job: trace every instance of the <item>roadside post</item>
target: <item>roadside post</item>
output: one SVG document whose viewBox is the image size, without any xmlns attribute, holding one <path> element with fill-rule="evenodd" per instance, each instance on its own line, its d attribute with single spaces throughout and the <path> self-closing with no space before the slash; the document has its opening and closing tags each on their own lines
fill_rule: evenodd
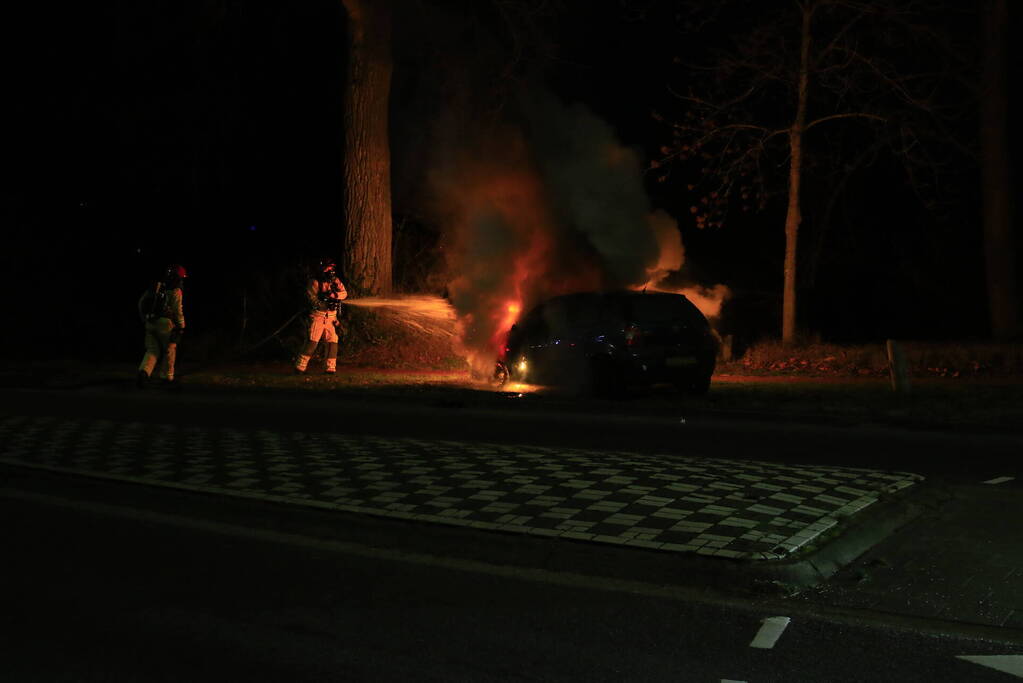
<svg viewBox="0 0 1023 683">
<path fill-rule="evenodd" d="M 901 394 L 909 394 L 911 390 L 911 384 L 907 364 L 902 346 L 893 339 L 886 340 L 886 345 L 891 385 L 894 392 Z"/>
</svg>

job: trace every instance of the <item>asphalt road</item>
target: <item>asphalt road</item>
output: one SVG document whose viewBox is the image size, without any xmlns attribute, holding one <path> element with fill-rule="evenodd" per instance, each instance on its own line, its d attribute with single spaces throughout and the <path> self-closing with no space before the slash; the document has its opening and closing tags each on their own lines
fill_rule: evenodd
<svg viewBox="0 0 1023 683">
<path fill-rule="evenodd" d="M 815 424 L 754 415 L 741 417 L 689 410 L 684 414 L 670 397 L 651 402 L 571 400 L 556 397 L 476 392 L 422 391 L 397 397 L 370 391 L 309 392 L 245 393 L 174 391 L 136 391 L 126 384 L 67 391 L 0 390 L 0 409 L 8 407 L 20 414 L 128 419 L 143 422 L 268 428 L 273 430 L 377 435 L 616 450 L 695 457 L 749 458 L 763 461 L 846 466 L 910 471 L 955 483 L 974 483 L 1015 468 L 1023 439 L 1019 436 L 894 429 L 861 423 Z"/>
<path fill-rule="evenodd" d="M 3 467 L 0 500 L 6 521 L 2 590 L 6 620 L 4 681 L 398 680 L 877 681 L 997 681 L 1011 678 L 960 656 L 1014 657 L 1022 651 L 1017 633 L 752 596 L 722 594 L 672 575 L 671 559 L 647 553 L 399 522 Z M 669 405 L 657 414 L 638 415 L 617 405 L 589 404 L 586 409 L 509 399 L 488 405 L 281 396 L 249 397 L 129 392 L 117 387 L 75 392 L 1 392 L 4 413 L 111 418 L 179 424 L 254 426 L 277 430 L 328 431 L 583 447 L 906 469 L 951 481 L 970 481 L 1003 473 L 1019 451 L 1016 440 L 897 432 L 864 426 L 841 429 L 669 415 Z"/>
<path fill-rule="evenodd" d="M 447 546 L 471 539 L 442 534 L 429 552 L 410 551 L 433 533 L 432 528 L 390 526 L 384 538 L 373 520 L 326 518 L 320 514 L 247 502 L 199 499 L 195 495 L 7 470 L 0 502 L 5 520 L 4 611 L 9 627 L 5 636 L 4 681 L 408 681 L 614 680 L 647 681 L 999 681 L 1006 676 L 958 657 L 1012 655 L 1021 649 L 982 631 L 945 631 L 943 625 L 875 618 L 760 600 L 718 596 L 698 590 L 452 557 Z M 416 535 L 420 542 L 404 544 L 403 537 Z"/>
</svg>

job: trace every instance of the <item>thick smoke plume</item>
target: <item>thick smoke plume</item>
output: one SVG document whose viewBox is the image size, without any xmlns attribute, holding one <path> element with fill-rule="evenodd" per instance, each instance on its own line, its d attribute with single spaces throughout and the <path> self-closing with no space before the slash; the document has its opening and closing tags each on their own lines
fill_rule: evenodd
<svg viewBox="0 0 1023 683">
<path fill-rule="evenodd" d="M 445 159 L 433 166 L 430 189 L 446 233 L 445 250 L 449 272 L 448 294 L 457 315 L 465 352 L 476 371 L 487 372 L 500 352 L 503 337 L 522 311 L 550 296 L 588 290 L 652 286 L 684 264 L 684 251 L 676 222 L 664 212 L 652 210 L 643 186 L 638 155 L 620 144 L 610 126 L 579 105 L 566 106 L 547 94 L 521 103 L 521 121 L 479 137 L 460 130 L 459 144 L 447 146 Z"/>
</svg>

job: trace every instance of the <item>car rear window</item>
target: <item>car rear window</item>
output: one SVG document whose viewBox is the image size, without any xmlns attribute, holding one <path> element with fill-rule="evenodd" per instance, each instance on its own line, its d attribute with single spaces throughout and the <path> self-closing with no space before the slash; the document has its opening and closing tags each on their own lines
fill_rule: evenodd
<svg viewBox="0 0 1023 683">
<path fill-rule="evenodd" d="M 569 336 L 593 325 L 600 321 L 602 308 L 599 295 L 590 294 L 580 294 L 554 298 L 544 305 L 542 315 L 547 327 L 552 335 L 559 337 Z"/>
<path fill-rule="evenodd" d="M 568 338 L 591 329 L 606 327 L 610 325 L 620 327 L 631 322 L 648 325 L 659 325 L 680 323 L 697 326 L 706 325 L 706 320 L 697 308 L 684 296 L 664 293 L 612 292 L 608 293 L 582 293 L 556 297 L 539 306 L 524 318 L 520 326 L 525 336 L 530 339 L 555 338 Z"/>
<path fill-rule="evenodd" d="M 703 316 L 695 306 L 681 295 L 665 294 L 640 294 L 629 299 L 627 308 L 631 318 L 637 322 L 654 323 L 666 323 L 676 321 L 683 321 L 689 323 L 704 322 Z"/>
<path fill-rule="evenodd" d="M 601 320 L 603 308 L 601 298 L 595 295 L 582 295 L 565 300 L 564 314 L 569 324 L 574 327 L 594 324 Z"/>
</svg>

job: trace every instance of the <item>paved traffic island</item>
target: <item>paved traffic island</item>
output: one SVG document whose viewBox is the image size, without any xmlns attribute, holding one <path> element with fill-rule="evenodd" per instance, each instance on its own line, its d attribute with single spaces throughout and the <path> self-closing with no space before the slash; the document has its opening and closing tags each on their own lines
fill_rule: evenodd
<svg viewBox="0 0 1023 683">
<path fill-rule="evenodd" d="M 923 480 L 918 474 L 855 468 L 787 464 L 758 461 L 400 438 L 186 426 L 107 420 L 70 420 L 45 417 L 7 416 L 0 418 L 0 462 L 116 480 L 282 502 L 399 519 L 725 558 L 765 561 L 785 559 L 848 522 L 861 511 Z"/>
</svg>

